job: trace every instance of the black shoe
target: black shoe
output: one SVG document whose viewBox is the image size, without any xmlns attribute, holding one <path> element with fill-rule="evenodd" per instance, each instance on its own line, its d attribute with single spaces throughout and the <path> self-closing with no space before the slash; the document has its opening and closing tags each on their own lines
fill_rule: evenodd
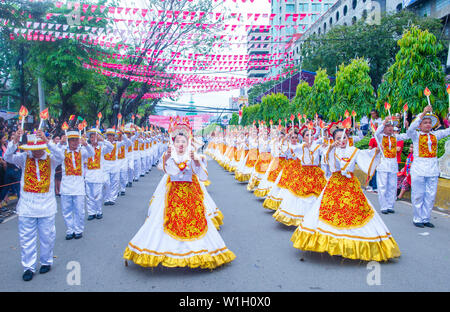
<svg viewBox="0 0 450 312">
<path fill-rule="evenodd" d="M 424 228 L 424 224 L 419 222 L 418 223 L 414 222 L 413 223 L 416 227 L 423 228 Z"/>
<path fill-rule="evenodd" d="M 98 219 L 102 219 L 103 218 L 103 214 L 97 214 L 95 217 Z"/>
<path fill-rule="evenodd" d="M 432 223 L 428 222 L 427 222 L 423 224 L 425 227 L 434 228 L 435 227 Z"/>
<path fill-rule="evenodd" d="M 23 275 L 23 280 L 26 281 L 30 281 L 33 277 L 34 273 L 30 270 L 26 270 Z"/>
<path fill-rule="evenodd" d="M 129 181 L 126 185 L 126 187 L 130 187 L 131 186 Z"/>
<path fill-rule="evenodd" d="M 95 215 L 89 215 L 87 219 L 89 221 L 95 219 Z"/>
<path fill-rule="evenodd" d="M 70 240 L 74 238 L 75 236 L 75 234 L 73 233 L 71 234 L 67 234 L 65 238 L 66 240 Z"/>
<path fill-rule="evenodd" d="M 40 274 L 44 274 L 50 271 L 51 267 L 50 265 L 42 265 L 39 272 Z"/>
<path fill-rule="evenodd" d="M 130 182 L 129 185 L 129 187 L 132 187 L 132 182 Z"/>
<path fill-rule="evenodd" d="M 75 239 L 79 239 L 83 237 L 82 233 L 78 233 L 80 234 L 75 234 L 74 237 Z"/>
<path fill-rule="evenodd" d="M 387 212 L 390 213 L 394 213 L 396 212 L 392 209 L 388 209 Z"/>
<path fill-rule="evenodd" d="M 119 194 L 122 196 L 126 195 L 125 194 L 125 191 L 123 191 Z"/>
<path fill-rule="evenodd" d="M 388 214 L 389 213 L 388 210 L 382 210 L 381 213 L 384 214 Z"/>
<path fill-rule="evenodd" d="M 139 176 L 143 177 L 146 176 L 142 174 Z"/>
<path fill-rule="evenodd" d="M 110 201 L 106 201 L 108 202 L 104 202 L 106 203 L 103 205 L 108 206 L 114 205 L 114 203 Z"/>
</svg>

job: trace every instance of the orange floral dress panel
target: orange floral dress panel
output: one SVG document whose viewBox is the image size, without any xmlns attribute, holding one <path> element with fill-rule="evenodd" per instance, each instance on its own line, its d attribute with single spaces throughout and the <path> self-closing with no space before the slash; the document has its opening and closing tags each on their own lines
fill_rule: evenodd
<svg viewBox="0 0 450 312">
<path fill-rule="evenodd" d="M 164 228 L 165 232 L 175 239 L 183 241 L 187 241 L 199 239 L 207 233 L 207 223 L 204 202 L 204 196 L 197 178 L 194 174 L 191 182 L 184 181 L 180 182 L 171 181 L 169 176 L 167 184 L 166 202 L 164 220 Z"/>
<path fill-rule="evenodd" d="M 93 170 L 100 169 L 101 163 L 101 148 L 97 149 L 95 149 L 95 156 L 88 159 L 88 168 L 89 170 Z"/>
<path fill-rule="evenodd" d="M 24 184 L 23 189 L 25 192 L 38 193 L 48 193 L 50 189 L 51 173 L 51 161 L 49 156 L 46 160 L 38 160 L 38 163 L 40 175 L 40 182 L 37 178 L 37 171 L 35 159 L 31 158 L 27 158 L 25 166 L 24 177 Z"/>
<path fill-rule="evenodd" d="M 267 180 L 270 182 L 275 182 L 276 179 L 281 171 L 285 166 L 287 163 L 287 161 L 285 157 L 277 157 L 272 163 L 272 164 L 268 170 L 270 170 L 268 175 Z"/>
<path fill-rule="evenodd" d="M 389 136 L 391 137 L 385 136 L 383 136 L 382 141 L 383 152 L 385 157 L 388 158 L 396 158 L 397 156 L 397 141 L 395 137 Z M 391 142 L 391 148 L 389 148 L 389 138 Z"/>
<path fill-rule="evenodd" d="M 428 144 L 428 137 L 429 136 L 421 134 L 419 138 L 419 157 L 428 158 L 433 158 L 437 157 L 437 139 L 435 135 L 431 134 L 430 133 L 430 138 L 432 143 L 431 148 L 431 152 L 430 152 Z"/>
<path fill-rule="evenodd" d="M 291 170 L 289 175 L 287 176 L 287 180 L 286 184 L 288 189 L 295 195 L 298 197 L 308 197 L 312 195 L 319 197 L 326 184 L 326 179 L 323 171 L 320 167 L 316 166 L 300 166 L 302 167 L 295 170 Z"/>
<path fill-rule="evenodd" d="M 270 152 L 263 152 L 261 153 L 260 153 L 257 161 L 255 165 L 255 170 L 257 173 L 264 174 L 267 170 L 272 159 L 272 156 Z"/>
<path fill-rule="evenodd" d="M 81 152 L 73 152 L 73 155 L 75 155 L 75 169 L 73 166 L 72 152 L 69 152 L 65 151 L 65 160 L 64 158 L 65 172 L 66 176 L 81 176 L 82 174 L 82 159 Z"/>
<path fill-rule="evenodd" d="M 140 141 L 136 140 L 134 142 L 134 151 L 138 151 L 139 149 L 139 142 Z"/>
<path fill-rule="evenodd" d="M 319 212 L 319 219 L 323 222 L 328 224 L 336 228 L 347 229 L 363 227 L 366 224 L 373 218 L 374 214 L 373 208 L 369 205 L 366 198 L 361 189 L 361 186 L 357 178 L 352 174 L 351 178 L 344 177 L 339 171 L 332 174 L 329 180 L 323 195 Z"/>
<path fill-rule="evenodd" d="M 253 168 L 255 165 L 258 159 L 259 153 L 258 149 L 254 148 L 255 149 L 250 149 L 248 153 L 248 157 L 245 165 L 248 167 Z"/>
<path fill-rule="evenodd" d="M 288 189 L 291 180 L 290 175 L 291 175 L 296 171 L 300 171 L 302 166 L 300 160 L 298 159 L 289 159 L 286 164 L 283 170 L 282 174 L 278 183 L 277 186 L 284 189 Z"/>
</svg>

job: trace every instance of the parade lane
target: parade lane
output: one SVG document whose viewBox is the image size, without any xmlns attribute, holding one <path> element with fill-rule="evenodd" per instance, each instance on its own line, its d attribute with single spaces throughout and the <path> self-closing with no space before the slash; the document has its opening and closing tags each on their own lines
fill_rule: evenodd
<svg viewBox="0 0 450 312">
<path fill-rule="evenodd" d="M 59 206 L 56 218 L 56 241 L 54 251 L 54 264 L 51 271 L 44 275 L 36 274 L 31 282 L 23 282 L 17 228 L 17 217 L 0 225 L 2 236 L 0 243 L 0 254 L 2 261 L 0 265 L 1 291 L 150 291 L 189 292 L 286 291 L 449 291 L 450 272 L 447 268 L 450 252 L 448 245 L 448 234 L 450 230 L 449 216 L 432 212 L 432 221 L 437 227 L 433 229 L 419 229 L 412 225 L 412 206 L 404 202 L 396 202 L 396 214 L 380 215 L 391 231 L 400 248 L 402 254 L 400 258 L 374 266 L 362 261 L 354 261 L 322 254 L 301 251 L 293 248 L 290 239 L 295 228 L 285 226 L 275 221 L 270 210 L 262 208 L 262 201 L 246 190 L 246 184 L 237 183 L 232 174 L 225 171 L 212 159 L 208 162 L 209 178 L 212 183 L 207 189 L 224 215 L 224 224 L 221 228 L 220 233 L 227 246 L 237 257 L 232 263 L 211 271 L 198 269 L 158 267 L 154 269 L 143 268 L 130 262 L 127 268 L 122 257 L 125 247 L 145 220 L 150 199 L 163 173 L 154 167 L 151 173 L 127 189 L 127 195 L 119 198 L 115 206 L 104 206 L 104 219 L 87 221 L 83 239 L 66 241 L 64 223 Z M 379 211 L 377 195 L 366 194 L 374 206 Z M 77 276 L 81 285 L 69 285 L 77 282 Z M 77 262 L 80 269 L 77 273 Z"/>
</svg>

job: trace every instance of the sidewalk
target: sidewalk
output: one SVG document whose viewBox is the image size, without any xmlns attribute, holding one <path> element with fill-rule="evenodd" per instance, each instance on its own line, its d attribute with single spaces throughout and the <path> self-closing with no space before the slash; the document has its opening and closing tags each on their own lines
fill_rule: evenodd
<svg viewBox="0 0 450 312">
<path fill-rule="evenodd" d="M 16 216 L 16 205 L 18 201 L 18 199 L 17 198 L 13 198 L 8 202 L 7 206 L 0 208 L 0 224 L 8 221 Z"/>
<path fill-rule="evenodd" d="M 450 214 L 450 180 L 442 178 L 439 179 L 436 198 L 435 203 L 435 210 L 448 214 Z M 364 188 L 367 175 L 356 167 L 354 172 L 356 176 L 360 182 L 362 187 Z M 404 194 L 403 201 L 411 203 L 410 197 L 411 195 L 410 190 Z"/>
</svg>

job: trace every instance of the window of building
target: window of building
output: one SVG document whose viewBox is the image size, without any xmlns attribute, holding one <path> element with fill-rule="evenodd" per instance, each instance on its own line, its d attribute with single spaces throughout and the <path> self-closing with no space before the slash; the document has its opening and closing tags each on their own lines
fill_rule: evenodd
<svg viewBox="0 0 450 312">
<path fill-rule="evenodd" d="M 286 13 L 294 13 L 295 11 L 295 5 L 293 4 L 287 4 L 286 7 Z"/>
<path fill-rule="evenodd" d="M 321 3 L 313 3 L 312 6 L 312 12 L 320 12 L 321 10 Z"/>
<path fill-rule="evenodd" d="M 398 12 L 400 12 L 402 9 L 402 3 L 401 3 L 397 5 L 396 10 Z"/>
<path fill-rule="evenodd" d="M 352 3 L 352 9 L 355 10 L 357 6 L 357 0 L 353 0 Z"/>
<path fill-rule="evenodd" d="M 336 22 L 339 21 L 339 12 L 336 12 Z"/>
<path fill-rule="evenodd" d="M 345 5 L 343 11 L 343 15 L 346 16 L 347 14 L 348 9 L 347 5 Z"/>
<path fill-rule="evenodd" d="M 324 34 L 326 32 L 326 28 L 327 26 L 325 22 L 323 28 L 324 26 Z"/>
<path fill-rule="evenodd" d="M 309 4 L 307 3 L 300 3 L 299 6 L 299 12 L 308 12 L 309 10 Z"/>
<path fill-rule="evenodd" d="M 333 20 L 331 16 L 329 20 L 330 28 L 332 26 Z"/>
<path fill-rule="evenodd" d="M 352 19 L 352 25 L 356 23 L 357 19 L 356 16 L 353 16 Z"/>
</svg>

